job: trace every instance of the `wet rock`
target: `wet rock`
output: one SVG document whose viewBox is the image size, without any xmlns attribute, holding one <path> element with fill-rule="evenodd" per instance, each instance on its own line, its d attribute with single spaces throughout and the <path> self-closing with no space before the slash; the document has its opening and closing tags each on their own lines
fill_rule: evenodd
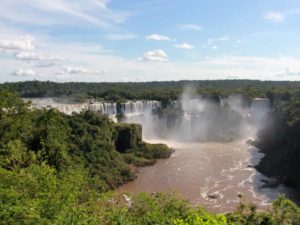
<svg viewBox="0 0 300 225">
<path fill-rule="evenodd" d="M 219 195 L 217 194 L 211 194 L 207 196 L 208 198 L 213 199 L 218 199 L 219 197 Z"/>
<path fill-rule="evenodd" d="M 272 177 L 268 179 L 263 179 L 260 181 L 264 184 L 260 187 L 263 188 L 274 188 L 278 186 L 280 182 L 278 181 L 279 180 L 273 177 Z"/>
<path fill-rule="evenodd" d="M 256 144 L 256 140 L 253 138 L 251 138 L 247 140 L 246 143 L 250 145 L 255 145 Z"/>
</svg>

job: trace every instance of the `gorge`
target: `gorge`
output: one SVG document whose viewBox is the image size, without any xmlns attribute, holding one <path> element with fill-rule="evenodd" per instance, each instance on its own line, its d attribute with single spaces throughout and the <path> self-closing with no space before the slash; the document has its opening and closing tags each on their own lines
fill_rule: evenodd
<svg viewBox="0 0 300 225">
<path fill-rule="evenodd" d="M 158 101 L 146 100 L 115 102 L 108 102 L 95 100 L 82 103 L 70 103 L 65 100 L 59 100 L 51 98 L 30 99 L 35 107 L 40 108 L 49 106 L 56 108 L 60 111 L 69 114 L 86 110 L 98 111 L 109 116 L 112 120 L 127 123 L 137 123 L 142 125 L 143 137 L 147 142 L 156 143 L 164 143 L 176 150 L 170 158 L 158 161 L 155 165 L 138 169 L 138 178 L 122 187 L 117 191 L 137 194 L 141 192 L 177 191 L 182 197 L 189 200 L 194 204 L 204 206 L 208 209 L 218 212 L 224 212 L 234 210 L 239 203 L 238 194 L 242 194 L 245 200 L 256 204 L 261 208 L 267 208 L 278 194 L 284 194 L 291 198 L 297 198 L 298 193 L 282 185 L 270 188 L 265 183 L 271 183 L 270 179 L 266 177 L 255 169 L 263 156 L 257 148 L 246 143 L 250 139 L 255 139 L 258 131 L 262 127 L 271 108 L 269 99 L 263 98 L 250 99 L 240 95 L 231 95 L 227 97 L 210 98 L 197 95 L 192 88 L 187 88 L 178 100 L 172 101 L 165 105 Z"/>
</svg>

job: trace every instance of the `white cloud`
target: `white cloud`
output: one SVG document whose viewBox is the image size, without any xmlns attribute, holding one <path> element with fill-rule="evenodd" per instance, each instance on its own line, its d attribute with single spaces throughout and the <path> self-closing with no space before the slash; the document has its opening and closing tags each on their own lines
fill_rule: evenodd
<svg viewBox="0 0 300 225">
<path fill-rule="evenodd" d="M 81 67 L 74 67 L 70 66 L 66 66 L 62 68 L 63 73 L 75 74 L 78 73 L 87 73 L 88 71 L 88 69 Z"/>
<path fill-rule="evenodd" d="M 119 41 L 124 40 L 130 40 L 135 39 L 138 37 L 134 34 L 108 34 L 104 36 L 106 37 L 106 38 L 110 40 L 115 40 Z"/>
<path fill-rule="evenodd" d="M 190 50 L 194 48 L 195 47 L 187 43 L 183 43 L 181 44 L 175 45 L 176 48 Z"/>
<path fill-rule="evenodd" d="M 284 80 L 300 80 L 300 76 L 277 76 L 279 72 L 288 67 L 292 71 L 300 71 L 300 58 L 286 57 L 259 57 L 235 55 L 222 55 L 211 57 L 202 58 L 201 60 L 177 63 L 178 62 L 167 61 L 163 63 L 145 63 L 146 58 L 142 61 L 134 60 L 129 60 L 118 56 L 105 54 L 101 55 L 91 54 L 68 43 L 60 48 L 58 48 L 59 44 L 52 45 L 52 49 L 61 51 L 56 53 L 70 59 L 74 65 L 78 62 L 84 63 L 84 69 L 96 71 L 100 68 L 108 68 L 109 72 L 109 76 L 103 76 L 86 73 L 61 74 L 57 74 L 57 68 L 49 68 L 43 69 L 37 68 L 37 76 L 42 80 L 49 80 L 62 82 L 73 81 L 97 82 L 104 81 L 110 82 L 115 81 L 120 81 L 120 77 L 126 77 L 126 81 L 139 81 L 142 73 L 144 81 L 162 80 L 197 79 L 224 79 L 234 77 L 241 79 Z M 17 81 L 22 79 L 17 76 L 10 76 L 11 68 L 24 68 L 21 61 L 17 61 L 10 58 L 5 58 L 1 60 L 2 82 L 7 81 Z M 91 45 L 90 47 L 85 46 L 84 50 L 95 47 Z M 43 77 L 39 74 L 46 74 Z"/>
<path fill-rule="evenodd" d="M 12 71 L 16 68 L 27 68 L 28 65 L 26 61 L 18 60 L 12 57 L 1 57 L 0 63 L 1 69 L 1 82 L 10 81 L 19 81 L 23 79 L 29 79 L 33 78 L 43 80 L 49 80 L 61 82 L 72 81 L 98 82 L 103 81 L 120 81 L 120 77 L 125 77 L 127 81 L 140 81 L 143 73 L 143 81 L 164 80 L 195 79 L 224 79 L 232 77 L 243 79 L 247 79 L 296 80 L 300 80 L 300 76 L 278 76 L 278 73 L 286 68 L 295 73 L 300 70 L 300 58 L 292 57 L 259 57 L 240 55 L 217 55 L 213 57 L 201 58 L 187 62 L 168 61 L 168 57 L 165 52 L 165 56 L 159 57 L 151 51 L 140 60 L 129 59 L 113 54 L 106 54 L 98 44 L 88 43 L 61 42 L 41 36 L 35 35 L 38 44 L 36 48 L 41 54 L 56 55 L 61 56 L 71 66 L 76 68 L 81 67 L 85 71 L 99 72 L 94 74 L 88 72 L 84 73 L 57 74 L 59 70 L 63 71 L 61 67 L 38 67 L 34 68 L 36 75 L 32 77 L 24 76 L 12 76 Z M 8 35 L 3 35 L 3 27 L 0 27 L 0 36 L 7 38 L 24 36 L 24 33 L 20 32 L 13 33 L 7 32 Z M 162 61 L 165 63 L 145 63 L 145 61 Z M 109 75 L 103 76 L 108 72 L 100 68 L 107 68 L 109 71 Z M 216 42 L 206 48 L 214 47 L 218 41 L 216 38 Z M 67 71 L 72 72 L 71 67 Z"/>
<path fill-rule="evenodd" d="M 38 54 L 34 52 L 20 52 L 15 54 L 16 59 L 20 60 L 29 61 L 62 61 L 63 59 L 63 58 L 52 56 L 47 56 L 47 57 L 40 54 Z"/>
<path fill-rule="evenodd" d="M 49 60 L 51 61 L 39 61 L 34 65 L 37 67 L 42 67 L 40 68 L 45 67 L 43 68 L 47 67 L 51 67 L 59 64 L 59 61 L 53 61 Z"/>
<path fill-rule="evenodd" d="M 229 36 L 225 35 L 227 36 L 223 36 L 218 39 L 221 41 L 228 41 L 229 40 Z"/>
<path fill-rule="evenodd" d="M 22 37 L 7 39 L 0 39 L 0 50 L 7 51 L 16 51 L 29 50 L 33 50 L 34 48 L 34 42 L 35 38 L 31 36 L 24 36 L 26 37 Z"/>
<path fill-rule="evenodd" d="M 280 23 L 284 22 L 287 18 L 289 16 L 298 15 L 300 14 L 300 10 L 296 8 L 297 9 L 293 9 L 282 12 L 276 11 L 270 11 L 266 13 L 265 12 L 264 19 L 274 22 Z"/>
<path fill-rule="evenodd" d="M 202 25 L 194 24 L 181 24 L 183 25 L 179 25 L 179 28 L 183 30 L 188 30 L 199 31 L 203 30 L 203 26 Z"/>
<path fill-rule="evenodd" d="M 163 50 L 159 49 L 157 50 L 155 50 L 149 51 L 145 53 L 144 54 L 143 58 L 141 59 L 144 61 L 159 62 L 163 62 L 168 61 L 168 56 Z"/>
<path fill-rule="evenodd" d="M 107 70 L 106 69 L 100 70 L 102 71 L 98 70 L 93 70 L 82 67 L 66 66 L 62 67 L 62 70 L 57 73 L 58 74 L 103 74 L 107 73 Z"/>
<path fill-rule="evenodd" d="M 279 22 L 284 22 L 286 18 L 286 14 L 281 12 L 272 11 L 268 11 L 270 12 L 267 12 L 264 16 L 265 19 L 271 21 L 281 23 Z"/>
<path fill-rule="evenodd" d="M 170 41 L 170 38 L 166 36 L 157 34 L 152 34 L 146 37 L 147 40 L 164 41 Z"/>
<path fill-rule="evenodd" d="M 15 54 L 15 58 L 18 60 L 29 62 L 31 63 L 35 63 L 35 66 L 40 67 L 50 67 L 58 64 L 63 61 L 63 58 L 52 56 L 47 56 L 47 57 L 40 54 L 38 54 L 34 52 L 20 52 Z"/>
<path fill-rule="evenodd" d="M 36 72 L 35 71 L 31 69 L 27 69 L 19 68 L 19 69 L 12 73 L 12 75 L 17 76 L 35 76 L 36 74 Z"/>
<path fill-rule="evenodd" d="M 33 52 L 20 52 L 15 54 L 16 59 L 20 60 L 29 61 L 41 60 L 42 58 L 42 56 Z"/>
</svg>

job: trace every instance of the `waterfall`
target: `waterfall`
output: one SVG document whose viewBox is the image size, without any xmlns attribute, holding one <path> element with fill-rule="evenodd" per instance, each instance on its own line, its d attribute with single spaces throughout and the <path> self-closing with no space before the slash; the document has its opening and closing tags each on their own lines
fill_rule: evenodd
<svg viewBox="0 0 300 225">
<path fill-rule="evenodd" d="M 123 103 L 118 103 L 108 102 L 97 101 L 80 103 L 73 103 L 59 102 L 52 98 L 25 98 L 24 101 L 30 101 L 33 103 L 33 107 L 41 109 L 41 108 L 45 108 L 49 106 L 55 108 L 61 112 L 67 114 L 71 114 L 74 112 L 79 113 L 85 110 L 89 110 L 97 112 L 101 112 L 110 116 L 116 116 L 118 113 L 118 104 L 120 104 L 121 111 L 125 116 L 138 115 L 138 114 L 151 113 L 153 109 L 159 108 L 161 105 L 161 103 L 157 101 L 151 100 L 127 101 Z"/>
<path fill-rule="evenodd" d="M 259 127 L 262 122 L 263 122 L 264 118 L 269 110 L 270 110 L 270 103 L 269 99 L 265 98 L 256 98 L 252 100 L 250 108 L 251 116 L 251 122 Z"/>
<path fill-rule="evenodd" d="M 252 101 L 241 96 L 230 96 L 226 98 L 222 98 L 218 101 L 213 100 L 197 96 L 184 96 L 180 99 L 172 102 L 166 109 L 162 109 L 162 113 L 157 114 L 149 113 L 151 108 L 156 108 L 156 102 L 152 103 L 148 101 L 147 105 L 143 106 L 143 110 L 139 109 L 143 103 L 138 101 L 133 107 L 129 102 L 123 108 L 125 116 L 124 122 L 135 123 L 139 123 L 143 125 L 143 133 L 146 138 L 162 138 L 189 141 L 228 141 L 236 138 L 243 137 L 255 136 L 261 122 L 269 109 L 269 99 L 253 99 Z"/>
<path fill-rule="evenodd" d="M 153 109 L 157 109 L 157 108 L 161 107 L 161 103 L 159 101 L 149 100 L 140 100 L 138 101 L 128 101 L 124 103 L 120 104 L 122 105 L 122 113 L 126 116 L 133 116 L 139 114 L 151 113 Z"/>
<path fill-rule="evenodd" d="M 268 99 L 256 98 L 251 101 L 247 102 L 239 96 L 230 96 L 216 101 L 204 98 L 200 96 L 184 96 L 180 99 L 172 102 L 166 109 L 162 109 L 162 114 L 153 113 L 154 109 L 161 108 L 161 102 L 150 100 L 127 101 L 121 103 L 94 101 L 79 103 L 75 103 L 59 102 L 52 98 L 42 98 L 26 99 L 26 101 L 31 100 L 35 108 L 43 108 L 49 106 L 53 107 L 66 114 L 78 113 L 85 110 L 89 110 L 102 113 L 108 115 L 111 119 L 116 120 L 118 114 L 122 115 L 121 122 L 138 123 L 143 126 L 143 135 L 147 138 L 169 138 L 178 140 L 193 141 L 202 141 L 231 140 L 239 136 L 254 135 L 262 123 L 264 118 L 270 107 L 270 103 Z"/>
</svg>

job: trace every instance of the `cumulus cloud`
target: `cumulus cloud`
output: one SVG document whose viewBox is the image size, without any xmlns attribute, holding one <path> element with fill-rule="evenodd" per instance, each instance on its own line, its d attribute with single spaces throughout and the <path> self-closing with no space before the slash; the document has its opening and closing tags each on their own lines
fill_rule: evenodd
<svg viewBox="0 0 300 225">
<path fill-rule="evenodd" d="M 48 67 L 56 65 L 60 63 L 63 59 L 59 57 L 51 56 L 44 56 L 40 54 L 38 54 L 34 52 L 19 52 L 15 54 L 15 58 L 22 61 L 31 62 L 35 62 L 37 67 Z"/>
<path fill-rule="evenodd" d="M 35 76 L 36 74 L 36 72 L 35 71 L 31 69 L 27 69 L 19 68 L 19 69 L 13 72 L 12 75 L 15 76 Z"/>
<path fill-rule="evenodd" d="M 59 61 L 53 61 L 49 60 L 51 61 L 39 61 L 34 65 L 37 67 L 51 67 L 59 64 Z"/>
<path fill-rule="evenodd" d="M 168 61 L 168 56 L 163 50 L 159 49 L 157 50 L 152 50 L 144 53 L 144 55 L 142 59 L 141 59 L 142 61 L 159 62 L 163 62 Z"/>
<path fill-rule="evenodd" d="M 176 48 L 190 50 L 194 48 L 195 47 L 187 43 L 183 43 L 181 44 L 175 45 Z"/>
<path fill-rule="evenodd" d="M 0 50 L 7 51 L 22 51 L 26 50 L 29 51 L 34 49 L 34 37 L 30 36 L 27 36 L 23 37 L 7 39 L 0 39 Z"/>
<path fill-rule="evenodd" d="M 286 14 L 285 13 L 273 11 L 268 11 L 270 12 L 267 12 L 264 16 L 265 19 L 270 21 L 280 23 L 280 22 L 284 22 L 286 18 Z"/>
<path fill-rule="evenodd" d="M 77 67 L 79 61 L 84 69 L 90 68 L 91 69 L 109 68 L 109 76 L 95 75 L 87 73 L 76 73 L 61 75 L 57 73 L 62 67 L 44 68 L 32 68 L 36 71 L 36 75 L 32 78 L 38 78 L 42 80 L 63 81 L 91 81 L 95 82 L 104 81 L 119 81 L 121 77 L 126 77 L 128 81 L 137 81 L 142 73 L 145 81 L 162 80 L 195 79 L 224 79 L 236 76 L 242 79 L 260 79 L 285 80 L 289 79 L 294 80 L 300 80 L 300 76 L 277 76 L 280 71 L 283 72 L 287 66 L 294 75 L 300 70 L 300 58 L 286 57 L 258 57 L 238 55 L 216 55 L 215 57 L 201 58 L 201 60 L 195 60 L 179 63 L 175 62 L 155 63 L 144 63 L 155 56 L 155 54 L 145 54 L 145 58 L 140 57 L 142 61 L 129 59 L 113 54 L 103 53 L 98 43 L 88 43 L 56 42 L 54 39 L 50 42 L 42 37 L 36 36 L 40 52 L 35 53 L 39 55 L 44 55 L 44 53 L 62 56 L 63 58 L 68 59 L 67 65 Z M 15 77 L 11 75 L 15 68 L 26 68 L 26 64 L 22 61 L 18 61 L 11 57 L 1 57 L 1 81 L 13 81 L 27 79 L 28 77 Z M 0 27 L 0 35 L 2 38 L 11 39 L 11 37 L 19 37 L 27 35 L 21 32 L 15 33 L 1 32 L 4 27 Z M 220 43 L 216 36 L 214 43 L 206 48 L 210 48 Z M 160 60 L 161 61 L 168 61 L 168 56 Z M 13 51 L 14 56 L 19 51 Z M 22 50 L 25 52 L 34 52 L 32 51 Z M 202 74 L 201 78 L 198 74 Z M 37 61 L 42 63 L 43 61 Z"/>
<path fill-rule="evenodd" d="M 179 28 L 183 30 L 186 30 L 199 31 L 203 30 L 203 26 L 195 24 L 181 24 L 183 25 L 179 25 Z"/>
<path fill-rule="evenodd" d="M 20 60 L 29 61 L 39 60 L 42 59 L 42 56 L 33 52 L 20 52 L 15 54 L 16 59 Z"/>
<path fill-rule="evenodd" d="M 60 71 L 56 74 L 103 74 L 107 73 L 107 71 L 106 69 L 98 70 L 93 70 L 82 67 L 67 66 L 63 66 L 65 67 L 62 67 L 61 71 Z"/>
<path fill-rule="evenodd" d="M 162 41 L 170 41 L 170 38 L 166 36 L 158 34 L 152 34 L 146 37 L 147 40 Z"/>
<path fill-rule="evenodd" d="M 65 73 L 73 74 L 80 73 L 87 73 L 88 71 L 88 69 L 81 67 L 74 67 L 70 66 L 66 66 L 62 68 L 62 71 Z"/>
</svg>

